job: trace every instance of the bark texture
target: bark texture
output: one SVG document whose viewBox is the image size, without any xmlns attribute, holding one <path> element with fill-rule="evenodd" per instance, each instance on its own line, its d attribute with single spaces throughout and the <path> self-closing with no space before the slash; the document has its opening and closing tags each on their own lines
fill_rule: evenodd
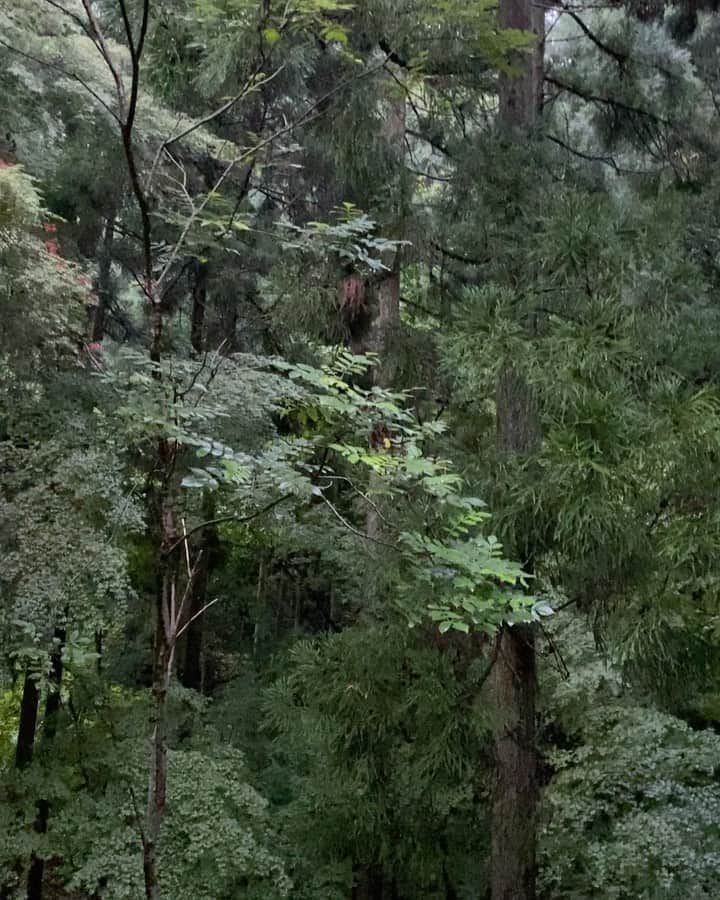
<svg viewBox="0 0 720 900">
<path fill-rule="evenodd" d="M 499 111 L 501 123 L 508 127 L 519 128 L 531 128 L 536 124 L 542 105 L 543 89 L 544 6 L 539 3 L 533 3 L 528 0 L 500 0 L 498 11 L 498 19 L 501 27 L 517 29 L 535 34 L 535 44 L 531 50 L 519 53 L 513 63 L 515 71 L 512 75 L 502 73 L 499 78 Z"/>
<path fill-rule="evenodd" d="M 538 794 L 535 712 L 536 678 L 535 629 L 531 624 L 514 626 L 504 625 L 496 638 L 495 659 L 490 678 L 490 690 L 495 712 L 494 733 L 495 782 L 493 795 L 491 861 L 491 900 L 534 900 L 536 893 L 536 813 Z M 531 452 L 538 444 L 540 437 L 538 416 L 534 396 L 526 381 L 509 365 L 500 375 L 497 387 L 497 450 L 500 457 Z M 526 556 L 524 563 L 528 572 L 532 567 L 532 548 L 514 548 L 515 552 L 523 552 Z"/>
<path fill-rule="evenodd" d="M 504 625 L 497 639 L 497 659 L 493 669 L 491 688 L 497 711 L 494 732 L 494 747 L 496 774 L 492 813 L 491 900 L 534 900 L 536 888 L 535 832 L 537 797 L 537 757 L 535 745 L 535 703 L 536 685 L 535 662 L 535 635 L 533 625 Z"/>
<path fill-rule="evenodd" d="M 535 727 L 536 667 L 534 629 L 532 625 L 504 625 L 496 638 L 495 659 L 489 685 L 495 708 L 494 738 L 495 780 L 493 796 L 490 876 L 492 900 L 534 900 L 536 893 L 536 848 L 537 762 Z M 534 48 L 516 59 L 517 73 L 513 76 L 501 75 L 499 86 L 499 120 L 502 127 L 527 133 L 536 126 L 542 103 L 544 24 L 544 7 L 529 0 L 500 0 L 499 21 L 502 26 L 532 32 L 536 37 Z M 499 376 L 496 395 L 496 445 L 499 458 L 531 452 L 539 443 L 540 431 L 536 404 L 532 389 L 512 365 L 508 364 Z M 532 548 L 511 548 L 523 554 L 526 568 L 532 567 Z"/>
</svg>

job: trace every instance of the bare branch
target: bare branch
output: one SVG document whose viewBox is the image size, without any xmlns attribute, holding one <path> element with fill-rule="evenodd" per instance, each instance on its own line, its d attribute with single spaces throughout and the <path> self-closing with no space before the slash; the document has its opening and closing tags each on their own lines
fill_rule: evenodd
<svg viewBox="0 0 720 900">
<path fill-rule="evenodd" d="M 607 44 L 594 33 L 577 14 L 574 10 L 567 5 L 563 4 L 561 8 L 578 26 L 586 37 L 602 51 L 613 58 L 622 69 L 628 61 L 628 54 L 617 50 Z"/>
<path fill-rule="evenodd" d="M 587 101 L 632 113 L 648 120 L 666 125 L 672 125 L 670 121 L 650 111 L 624 102 L 615 98 L 589 93 L 579 87 L 563 81 L 550 74 L 546 74 L 543 80 L 561 90 L 565 91 Z"/>
<path fill-rule="evenodd" d="M 397 550 L 396 545 L 376 538 L 356 528 L 347 520 L 324 494 L 321 491 L 318 495 L 331 510 L 335 516 L 347 530 L 364 540 L 393 550 Z"/>
<path fill-rule="evenodd" d="M 366 70 L 358 76 L 344 80 L 337 85 L 308 107 L 300 117 L 272 134 L 244 152 L 230 162 L 223 171 L 211 189 L 189 218 L 184 227 L 179 238 L 157 280 L 157 287 L 161 285 L 179 254 L 195 221 L 204 210 L 211 198 L 219 189 L 235 167 L 243 162 L 252 158 L 259 152 L 286 134 L 320 117 L 321 113 L 315 112 L 326 102 L 348 86 L 381 70 L 385 64 L 385 59 L 380 63 Z"/>
<path fill-rule="evenodd" d="M 120 119 L 124 116 L 126 101 L 125 87 L 119 70 L 113 60 L 98 21 L 94 13 L 91 0 L 82 0 L 83 7 L 85 10 L 90 26 L 90 37 L 99 49 L 115 83 L 120 113 Z"/>
<path fill-rule="evenodd" d="M 83 30 L 84 33 L 92 40 L 92 35 L 88 28 L 87 23 L 79 16 L 71 10 L 67 8 L 57 0 L 43 0 L 46 4 L 56 9 L 70 19 Z"/>
<path fill-rule="evenodd" d="M 599 162 L 610 167 L 619 174 L 628 174 L 647 175 L 652 173 L 639 169 L 628 169 L 620 166 L 613 156 L 606 156 L 590 154 L 580 150 L 572 146 L 556 136 L 546 133 L 543 137 L 561 147 L 569 153 L 579 158 L 593 162 Z"/>
<path fill-rule="evenodd" d="M 128 17 L 125 0 L 119 0 L 121 11 L 127 34 L 132 64 L 132 75 L 130 95 L 125 124 L 125 128 L 130 132 L 133 127 L 136 113 L 139 90 L 139 69 L 149 22 L 149 0 L 143 0 L 143 9 L 139 35 L 136 46 L 133 40 L 132 33 Z M 84 4 L 89 0 L 83 0 Z"/>
<path fill-rule="evenodd" d="M 366 494 L 362 491 L 353 483 L 351 479 L 345 476 L 325 474 L 321 474 L 320 477 L 324 478 L 331 482 L 334 481 L 343 481 L 350 485 L 353 491 L 365 501 L 376 513 L 383 522 L 390 527 L 393 526 L 382 513 L 376 503 Z"/>
<path fill-rule="evenodd" d="M 231 109 L 239 102 L 247 96 L 253 91 L 262 87 L 274 80 L 286 66 L 283 63 L 274 73 L 258 82 L 251 81 L 246 84 L 241 91 L 215 110 L 197 121 L 176 135 L 170 138 L 164 142 L 163 148 L 169 147 L 170 145 L 183 139 L 196 130 L 208 124 Z"/>
<path fill-rule="evenodd" d="M 265 514 L 275 507 L 291 498 L 291 494 L 281 496 L 262 508 L 252 513 L 245 516 L 239 516 L 235 514 L 230 514 L 205 521 L 188 530 L 183 536 L 163 552 L 163 556 L 168 556 L 182 544 L 189 537 L 196 532 L 211 526 L 228 522 L 245 523 L 253 520 Z"/>
<path fill-rule="evenodd" d="M 177 634 L 178 639 L 182 635 L 193 622 L 201 616 L 209 609 L 219 601 L 221 597 L 216 597 L 204 606 L 191 617 L 179 630 Z"/>
<path fill-rule="evenodd" d="M 191 565 L 188 540 L 185 518 L 183 516 L 182 520 L 183 534 L 183 538 L 187 571 L 189 582 L 192 578 L 193 568 Z"/>
<path fill-rule="evenodd" d="M 126 4 L 123 0 L 119 0 L 119 5 L 127 40 L 129 51 L 130 49 L 131 58 L 135 59 L 135 48 L 132 31 L 127 10 Z"/>
<path fill-rule="evenodd" d="M 6 42 L 0 38 L 0 45 L 9 51 L 31 62 L 56 72 L 62 76 L 76 82 L 108 112 L 116 122 L 120 123 L 120 119 L 117 112 L 113 110 L 103 98 L 82 78 L 76 74 L 65 69 L 56 63 L 51 62 L 35 56 L 19 49 Z"/>
</svg>

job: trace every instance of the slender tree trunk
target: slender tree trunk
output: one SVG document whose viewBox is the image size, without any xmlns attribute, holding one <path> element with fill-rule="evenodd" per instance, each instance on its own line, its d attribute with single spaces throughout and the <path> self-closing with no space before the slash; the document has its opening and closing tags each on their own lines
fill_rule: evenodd
<svg viewBox="0 0 720 900">
<path fill-rule="evenodd" d="M 18 769 L 26 768 L 32 761 L 34 753 L 36 729 L 39 709 L 39 693 L 36 680 L 31 677 L 30 673 L 26 673 L 20 707 L 20 715 L 15 757 L 15 764 Z"/>
<path fill-rule="evenodd" d="M 103 341 L 105 334 L 107 310 L 111 300 L 111 281 L 112 249 L 114 240 L 115 222 L 115 211 L 114 209 L 107 215 L 101 245 L 99 252 L 97 286 L 97 304 L 91 309 L 90 330 L 90 342 L 99 343 Z"/>
<path fill-rule="evenodd" d="M 60 706 L 63 671 L 62 655 L 66 639 L 65 628 L 57 628 L 54 635 L 55 643 L 51 657 L 51 668 L 42 731 L 42 743 L 44 750 L 53 742 L 57 729 L 57 717 Z M 27 879 L 27 900 L 42 900 L 45 860 L 33 853 Z M 38 813 L 34 827 L 37 834 L 46 834 L 49 820 L 50 806 L 47 799 L 41 798 L 38 802 Z"/>
<path fill-rule="evenodd" d="M 255 614 L 255 621 L 253 631 L 253 656 L 257 658 L 260 645 L 260 623 L 264 614 L 264 607 L 266 603 L 265 590 L 266 592 L 266 571 L 272 571 L 272 557 L 266 562 L 262 552 L 259 560 L 256 593 Z"/>
<path fill-rule="evenodd" d="M 159 500 L 158 571 L 158 585 L 155 608 L 155 634 L 153 658 L 151 755 L 149 771 L 147 809 L 143 835 L 143 864 L 146 896 L 147 900 L 160 900 L 160 890 L 158 866 L 158 846 L 167 803 L 167 765 L 168 743 L 167 701 L 174 660 L 175 640 L 172 631 L 178 600 L 176 593 L 176 563 L 171 551 L 177 540 L 176 513 L 167 486 L 163 486 Z M 162 460 L 170 452 L 166 442 L 162 441 L 158 452 Z"/>
<path fill-rule="evenodd" d="M 494 732 L 495 782 L 493 796 L 490 876 L 492 900 L 534 900 L 536 893 L 536 846 L 537 760 L 535 726 L 536 666 L 534 628 L 530 625 L 503 625 L 496 639 L 495 661 L 488 683 L 497 709 Z M 527 132 L 536 125 L 542 102 L 544 23 L 544 6 L 529 0 L 499 0 L 499 21 L 501 26 L 521 29 L 536 34 L 535 48 L 518 61 L 521 71 L 513 77 L 501 74 L 499 85 L 499 119 L 502 127 Z M 498 378 L 496 401 L 497 450 L 500 457 L 531 452 L 539 442 L 539 426 L 535 399 L 529 386 L 509 363 Z M 526 567 L 532 563 L 532 547 L 512 548 L 525 557 Z"/>
<path fill-rule="evenodd" d="M 201 354 L 205 349 L 205 323 L 207 304 L 207 292 L 208 270 L 207 264 L 197 260 L 194 265 L 192 293 L 191 336 L 191 344 L 196 354 Z"/>
<path fill-rule="evenodd" d="M 383 387 L 388 387 L 392 384 L 395 373 L 392 357 L 392 337 L 400 322 L 400 305 L 402 254 L 399 248 L 389 252 L 382 262 L 388 267 L 376 287 L 374 313 L 370 326 L 366 349 L 378 354 L 379 360 L 373 374 L 375 383 Z M 393 210 L 394 221 L 387 224 L 386 231 L 388 236 L 398 240 L 402 239 L 405 229 L 406 198 L 404 188 L 404 173 L 406 122 L 406 105 L 405 96 L 390 100 L 383 128 L 383 135 L 396 158 L 400 173 L 400 192 Z"/>
<path fill-rule="evenodd" d="M 393 337 L 400 325 L 400 305 L 402 257 L 399 247 L 387 254 L 383 262 L 387 269 L 376 286 L 372 318 L 367 336 L 365 350 L 377 354 L 378 361 L 372 372 L 374 384 L 384 388 L 392 387 L 396 372 L 393 349 Z M 399 166 L 404 166 L 406 123 L 406 104 L 404 96 L 391 100 L 383 128 L 384 136 L 395 155 Z M 395 220 L 389 224 L 388 230 L 393 238 L 400 239 L 404 233 L 405 199 L 402 189 L 394 210 Z M 371 505 L 366 514 L 366 532 L 370 538 L 380 539 L 382 531 L 381 519 L 376 507 Z M 369 489 L 371 493 L 379 478 L 371 474 Z"/>
</svg>

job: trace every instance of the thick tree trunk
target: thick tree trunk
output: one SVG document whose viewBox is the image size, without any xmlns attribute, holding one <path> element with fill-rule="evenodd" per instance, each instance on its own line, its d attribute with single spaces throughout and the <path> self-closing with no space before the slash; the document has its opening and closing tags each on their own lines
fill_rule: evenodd
<svg viewBox="0 0 720 900">
<path fill-rule="evenodd" d="M 491 872 L 491 900 L 534 900 L 536 864 L 537 753 L 535 743 L 535 711 L 536 675 L 534 626 L 528 625 L 503 626 L 497 637 L 489 686 L 495 710 L 494 736 L 495 780 L 492 813 Z M 500 457 L 531 452 L 538 444 L 540 437 L 537 409 L 532 390 L 511 366 L 507 366 L 498 379 L 496 402 L 497 452 Z M 532 548 L 525 546 L 512 549 L 523 556 L 526 569 L 532 569 Z"/>
<path fill-rule="evenodd" d="M 536 684 L 535 637 L 532 625 L 504 625 L 496 639 L 490 689 L 495 702 L 494 751 L 496 771 L 493 798 L 490 876 L 492 900 L 534 900 L 536 893 L 536 850 L 537 756 L 535 741 L 535 704 Z M 502 26 L 533 32 L 537 38 L 534 48 L 516 61 L 520 71 L 513 76 L 501 75 L 499 85 L 499 119 L 502 126 L 527 132 L 536 125 L 542 102 L 544 25 L 544 6 L 529 0 L 500 0 L 499 21 Z M 497 450 L 500 457 L 530 452 L 537 446 L 540 436 L 538 416 L 534 396 L 528 384 L 512 366 L 508 365 L 501 373 L 498 381 L 496 399 Z M 526 567 L 532 567 L 532 547 L 514 547 L 513 552 L 523 555 Z"/>
<path fill-rule="evenodd" d="M 511 365 L 506 365 L 498 379 L 496 394 L 496 446 L 499 457 L 528 453 L 536 448 L 540 439 L 538 412 L 534 395 L 525 380 Z M 525 548 L 515 548 L 515 552 L 520 552 Z"/>
<path fill-rule="evenodd" d="M 498 11 L 499 24 L 503 27 L 523 30 L 535 34 L 536 43 L 531 51 L 522 53 L 513 61 L 517 70 L 513 75 L 501 74 L 499 78 L 499 114 L 501 123 L 507 127 L 528 129 L 535 125 L 542 107 L 543 74 L 544 24 L 545 8 L 542 4 L 528 0 L 500 0 Z"/>
<path fill-rule="evenodd" d="M 495 704 L 494 745 L 496 776 L 492 812 L 491 890 L 492 900 L 534 900 L 536 868 L 535 851 L 535 829 L 537 794 L 535 731 L 535 637 L 532 625 L 505 625 L 497 638 L 497 656 L 492 675 L 491 690 Z"/>
</svg>

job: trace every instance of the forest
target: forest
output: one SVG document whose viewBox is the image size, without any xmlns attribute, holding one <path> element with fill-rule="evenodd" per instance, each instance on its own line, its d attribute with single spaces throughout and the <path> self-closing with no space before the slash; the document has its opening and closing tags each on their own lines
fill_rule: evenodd
<svg viewBox="0 0 720 900">
<path fill-rule="evenodd" d="M 12 900 L 719 900 L 720 884 L 720 7 L 711 0 L 0 0 L 0 899 Z"/>
</svg>

